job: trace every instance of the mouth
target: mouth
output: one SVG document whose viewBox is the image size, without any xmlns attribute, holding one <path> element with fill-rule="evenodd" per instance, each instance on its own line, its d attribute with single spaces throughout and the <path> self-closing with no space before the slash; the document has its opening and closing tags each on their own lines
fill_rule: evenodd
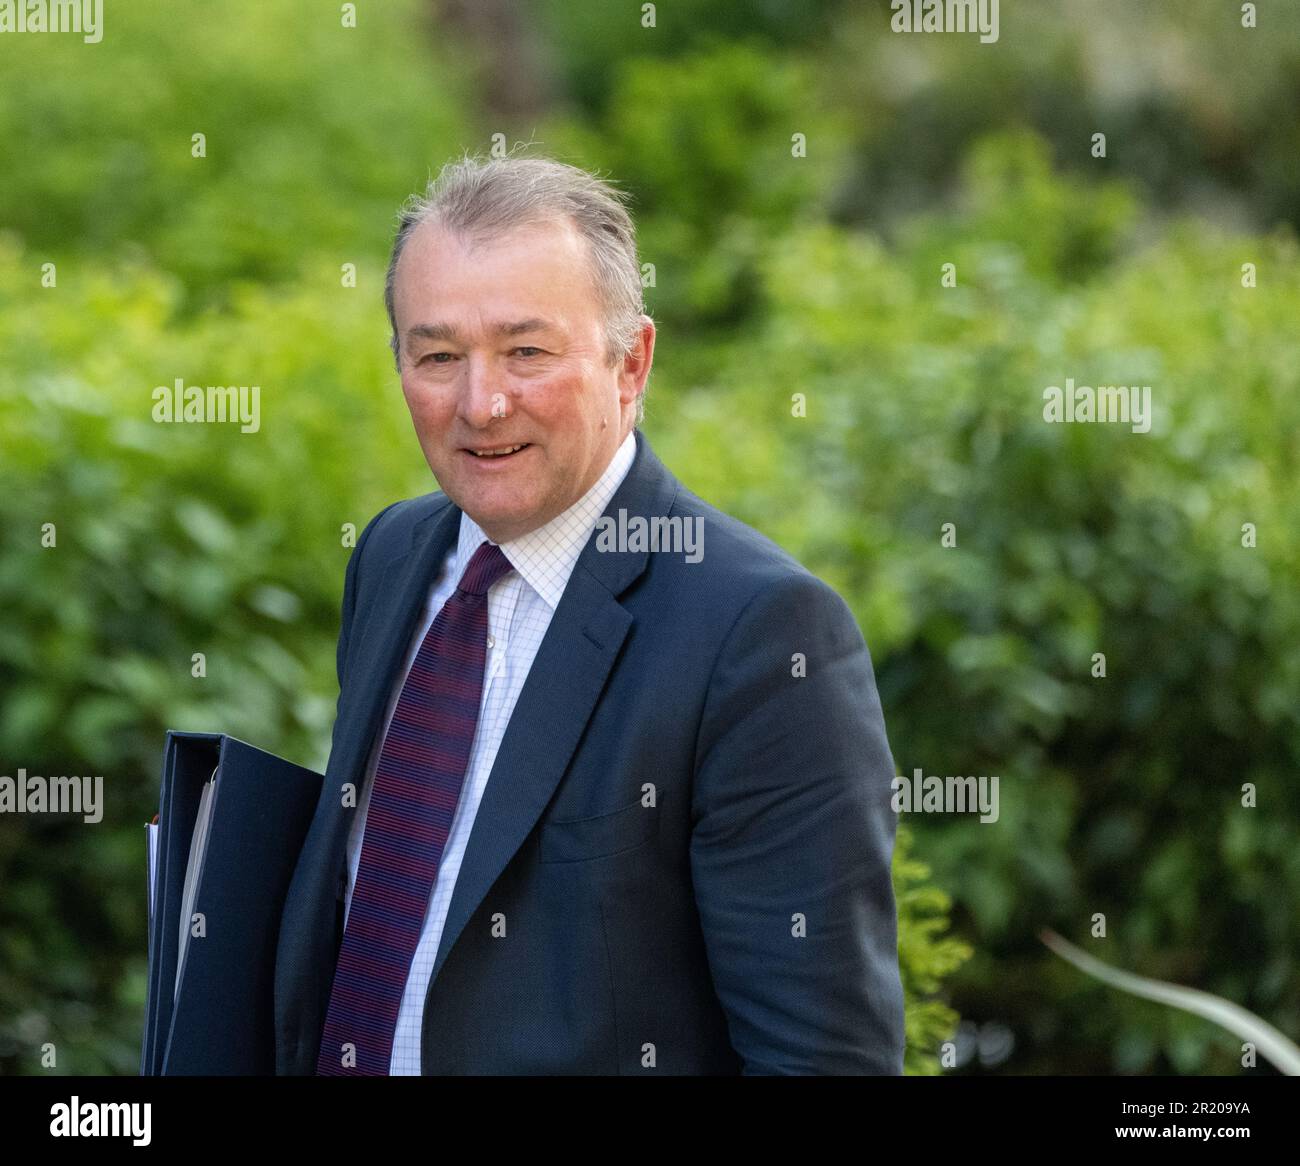
<svg viewBox="0 0 1300 1166">
<path fill-rule="evenodd" d="M 479 462 L 497 461 L 496 462 L 508 460 L 531 448 L 531 443 L 517 443 L 519 444 L 490 447 L 472 448 L 466 448 L 461 451 Z"/>
</svg>

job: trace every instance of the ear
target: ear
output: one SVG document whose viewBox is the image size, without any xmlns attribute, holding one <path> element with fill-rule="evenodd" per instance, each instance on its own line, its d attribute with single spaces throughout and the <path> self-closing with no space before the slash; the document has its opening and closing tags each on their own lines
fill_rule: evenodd
<svg viewBox="0 0 1300 1166">
<path fill-rule="evenodd" d="M 620 402 L 624 405 L 632 404 L 643 392 L 651 370 L 656 337 L 655 324 L 649 316 L 642 314 L 641 318 L 641 328 L 636 341 L 621 362 L 619 373 Z"/>
</svg>

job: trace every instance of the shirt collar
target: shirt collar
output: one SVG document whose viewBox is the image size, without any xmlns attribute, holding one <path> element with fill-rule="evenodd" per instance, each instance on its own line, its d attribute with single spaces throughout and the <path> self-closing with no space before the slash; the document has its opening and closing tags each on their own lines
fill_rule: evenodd
<svg viewBox="0 0 1300 1166">
<path fill-rule="evenodd" d="M 507 558 L 523 579 L 553 610 L 558 606 L 575 564 L 602 513 L 630 469 L 636 453 L 635 430 L 630 430 L 602 474 L 582 498 L 543 526 L 500 545 Z M 474 520 L 462 511 L 455 560 L 451 566 L 457 580 L 475 551 L 484 540 L 491 541 Z"/>
</svg>

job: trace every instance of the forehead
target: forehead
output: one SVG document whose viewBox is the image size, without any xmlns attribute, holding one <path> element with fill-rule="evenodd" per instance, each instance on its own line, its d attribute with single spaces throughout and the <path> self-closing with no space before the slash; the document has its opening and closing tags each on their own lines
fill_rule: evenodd
<svg viewBox="0 0 1300 1166">
<path fill-rule="evenodd" d="M 395 275 L 395 298 L 398 309 L 431 306 L 468 310 L 491 301 L 494 307 L 506 301 L 520 308 L 536 309 L 544 305 L 574 311 L 595 307 L 586 241 L 572 224 L 563 219 L 513 227 L 490 237 L 470 237 L 431 221 L 414 228 L 401 255 Z"/>
</svg>

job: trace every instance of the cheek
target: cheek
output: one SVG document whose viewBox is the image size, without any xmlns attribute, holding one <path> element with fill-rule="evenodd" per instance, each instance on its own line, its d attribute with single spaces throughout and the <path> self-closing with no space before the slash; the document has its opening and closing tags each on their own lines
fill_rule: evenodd
<svg viewBox="0 0 1300 1166">
<path fill-rule="evenodd" d="M 403 377 L 401 383 L 403 393 L 409 410 L 416 421 L 435 421 L 446 408 L 446 394 L 437 391 L 413 378 Z"/>
<path fill-rule="evenodd" d="M 534 417 L 551 418 L 559 423 L 582 411 L 586 392 L 586 381 L 582 375 L 569 369 L 521 384 L 515 401 L 516 407 L 525 409 Z"/>
</svg>

